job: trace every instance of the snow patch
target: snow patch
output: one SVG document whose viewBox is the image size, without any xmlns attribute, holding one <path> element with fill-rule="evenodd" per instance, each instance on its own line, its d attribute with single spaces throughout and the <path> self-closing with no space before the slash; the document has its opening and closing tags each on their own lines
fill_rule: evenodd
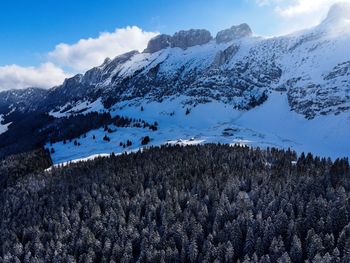
<svg viewBox="0 0 350 263">
<path fill-rule="evenodd" d="M 52 110 L 48 114 L 56 118 L 68 117 L 72 115 L 79 114 L 86 114 L 92 112 L 101 112 L 105 111 L 101 98 L 98 99 L 92 102 L 88 101 L 80 101 L 76 102 L 73 106 L 71 103 L 68 103 L 57 110 L 56 111 Z"/>
<path fill-rule="evenodd" d="M 0 134 L 1 134 L 5 133 L 8 129 L 8 128 L 11 124 L 13 122 L 11 122 L 4 124 L 3 123 L 4 119 L 3 118 L 3 114 L 0 114 Z"/>
</svg>

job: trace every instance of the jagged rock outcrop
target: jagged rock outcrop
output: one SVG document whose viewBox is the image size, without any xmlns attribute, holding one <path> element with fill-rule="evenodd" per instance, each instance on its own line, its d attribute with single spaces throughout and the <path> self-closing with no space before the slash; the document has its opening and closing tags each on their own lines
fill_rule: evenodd
<svg viewBox="0 0 350 263">
<path fill-rule="evenodd" d="M 70 78 L 65 79 L 63 85 L 61 86 L 65 87 L 68 87 L 75 86 L 81 82 L 82 80 L 84 75 L 80 74 L 78 74 Z"/>
<path fill-rule="evenodd" d="M 148 44 L 146 50 L 145 48 L 144 53 L 154 53 L 159 51 L 168 47 L 170 47 L 171 43 L 171 36 L 165 34 L 161 34 L 151 39 Z"/>
<path fill-rule="evenodd" d="M 121 55 L 120 55 L 116 57 L 112 60 L 110 59 L 106 59 L 102 65 L 97 67 L 95 67 L 87 71 L 81 79 L 80 81 L 81 81 L 83 85 L 94 85 L 98 84 L 101 80 L 103 80 L 105 75 L 108 75 L 120 65 L 123 64 L 139 53 L 137 50 L 134 50 Z"/>
<path fill-rule="evenodd" d="M 159 35 L 150 40 L 147 47 L 144 51 L 144 53 L 154 53 L 169 47 L 173 48 L 178 47 L 184 49 L 194 46 L 198 45 L 202 45 L 207 43 L 213 39 L 209 31 L 202 29 L 192 29 L 185 31 L 184 30 L 177 32 L 172 36 L 167 35 L 165 34 Z"/>
<path fill-rule="evenodd" d="M 219 52 L 216 56 L 214 60 L 213 65 L 214 67 L 218 67 L 225 64 L 226 63 L 228 63 L 231 58 L 238 52 L 240 47 L 237 45 L 231 45 L 226 49 L 222 51 L 219 51 Z"/>
<path fill-rule="evenodd" d="M 184 31 L 180 31 L 174 34 L 174 35 L 171 39 L 171 47 L 178 47 L 184 49 L 194 46 L 198 45 L 202 45 L 207 43 L 212 40 L 212 38 L 211 33 L 207 30 L 202 29 L 200 30 L 191 29 L 191 30 Z"/>
<path fill-rule="evenodd" d="M 172 36 L 164 34 L 159 35 L 155 37 L 150 40 L 147 47 L 144 51 L 144 53 L 154 53 L 169 47 L 178 47 L 184 49 L 194 46 L 199 45 L 205 44 L 209 42 L 213 39 L 210 32 L 208 30 L 200 29 L 192 29 L 190 30 L 184 30 L 177 32 Z M 232 26 L 231 28 L 218 32 L 218 33 L 215 39 L 218 44 L 222 43 L 226 43 L 236 39 L 252 36 L 252 30 L 246 23 L 236 26 Z"/>
<path fill-rule="evenodd" d="M 339 77 L 345 77 L 348 79 L 350 76 L 350 61 L 347 61 L 340 64 L 339 64 L 333 68 L 331 72 L 330 72 L 324 76 L 324 80 L 330 80 L 335 79 Z"/>
<path fill-rule="evenodd" d="M 251 29 L 246 23 L 236 26 L 232 26 L 231 28 L 218 32 L 216 38 L 216 42 L 219 43 L 217 44 L 230 42 L 236 39 L 240 39 L 240 38 L 252 36 L 252 34 L 253 34 Z"/>
</svg>

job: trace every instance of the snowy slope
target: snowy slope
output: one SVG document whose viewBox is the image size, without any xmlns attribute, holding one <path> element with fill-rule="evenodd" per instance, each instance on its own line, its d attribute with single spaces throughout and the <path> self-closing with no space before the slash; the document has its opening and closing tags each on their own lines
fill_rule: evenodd
<svg viewBox="0 0 350 263">
<path fill-rule="evenodd" d="M 61 163 L 76 159 L 85 158 L 95 154 L 119 153 L 141 149 L 141 138 L 147 135 L 151 137 L 151 143 L 147 145 L 175 144 L 188 145 L 186 144 L 209 143 L 242 144 L 251 146 L 288 148 L 289 147 L 299 152 L 312 152 L 325 157 L 331 157 L 350 156 L 350 113 L 345 113 L 335 116 L 321 116 L 309 121 L 297 113 L 291 111 L 288 106 L 286 93 L 272 92 L 267 102 L 253 110 L 242 112 L 220 102 L 197 105 L 187 116 L 185 113 L 186 109 L 181 106 L 181 102 L 184 98 L 165 101 L 161 103 L 155 102 L 143 104 L 144 111 L 140 111 L 140 107 L 130 106 L 126 103 L 116 104 L 112 113 L 130 117 L 141 118 L 150 122 L 158 121 L 159 129 L 154 132 L 139 128 L 115 128 L 116 132 L 108 134 L 102 128 L 89 132 L 86 138 L 77 139 L 81 146 L 74 146 L 73 142 L 65 144 L 61 142 L 46 147 L 53 147 L 56 153 L 52 154 L 53 163 Z M 130 139 L 134 144 L 127 148 L 119 147 L 119 142 L 125 142 Z M 112 141 L 108 142 L 103 141 L 104 135 L 108 135 Z M 96 139 L 91 138 L 95 135 Z"/>
<path fill-rule="evenodd" d="M 0 134 L 1 134 L 5 133 L 8 129 L 8 126 L 12 124 L 10 123 L 12 122 L 4 124 L 3 121 L 3 116 L 4 115 L 0 114 Z"/>
</svg>

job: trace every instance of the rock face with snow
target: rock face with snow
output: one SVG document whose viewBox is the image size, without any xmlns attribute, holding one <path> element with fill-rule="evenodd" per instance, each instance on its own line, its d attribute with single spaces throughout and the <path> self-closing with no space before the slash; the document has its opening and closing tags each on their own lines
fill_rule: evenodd
<svg viewBox="0 0 350 263">
<path fill-rule="evenodd" d="M 217 33 L 217 35 L 215 39 L 218 44 L 223 43 L 227 43 L 232 41 L 238 39 L 245 37 L 249 37 L 253 34 L 251 29 L 248 24 L 242 24 L 237 26 L 233 26 L 229 29 L 224 30 Z"/>
<path fill-rule="evenodd" d="M 0 113 L 7 113 L 10 111 L 34 111 L 38 110 L 38 101 L 45 101 L 48 91 L 44 89 L 36 88 L 29 88 L 25 89 L 13 90 L 4 91 L 0 92 Z"/>
</svg>

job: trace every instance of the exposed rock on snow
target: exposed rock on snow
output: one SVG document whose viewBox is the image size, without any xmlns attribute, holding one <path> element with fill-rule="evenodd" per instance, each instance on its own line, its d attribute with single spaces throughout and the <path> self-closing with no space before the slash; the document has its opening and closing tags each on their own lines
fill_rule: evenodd
<svg viewBox="0 0 350 263">
<path fill-rule="evenodd" d="M 213 64 L 214 67 L 219 67 L 223 65 L 228 63 L 234 55 L 238 52 L 240 47 L 237 45 L 234 44 L 222 51 L 219 51 L 215 57 Z"/>
<path fill-rule="evenodd" d="M 202 45 L 207 44 L 211 39 L 212 41 L 212 36 L 208 30 L 201 29 L 192 29 L 187 31 L 183 31 L 183 30 L 176 33 L 174 35 L 171 40 L 171 47 L 178 47 L 184 49 L 198 45 Z"/>
<path fill-rule="evenodd" d="M 216 37 L 216 41 L 218 44 L 223 43 L 231 42 L 231 41 L 245 37 L 253 36 L 251 35 L 253 34 L 251 29 L 246 23 L 236 26 L 232 26 L 231 28 L 218 32 Z"/>
<path fill-rule="evenodd" d="M 144 53 L 154 53 L 171 46 L 171 36 L 164 34 L 162 34 L 155 37 L 150 40 L 147 47 L 144 51 Z"/>
<path fill-rule="evenodd" d="M 144 51 L 144 53 L 154 53 L 169 47 L 173 48 L 178 47 L 184 49 L 198 45 L 203 45 L 207 43 L 213 39 L 209 31 L 202 29 L 192 29 L 185 31 L 184 30 L 177 32 L 172 36 L 164 34 L 159 35 L 150 40 L 147 47 Z"/>
</svg>

